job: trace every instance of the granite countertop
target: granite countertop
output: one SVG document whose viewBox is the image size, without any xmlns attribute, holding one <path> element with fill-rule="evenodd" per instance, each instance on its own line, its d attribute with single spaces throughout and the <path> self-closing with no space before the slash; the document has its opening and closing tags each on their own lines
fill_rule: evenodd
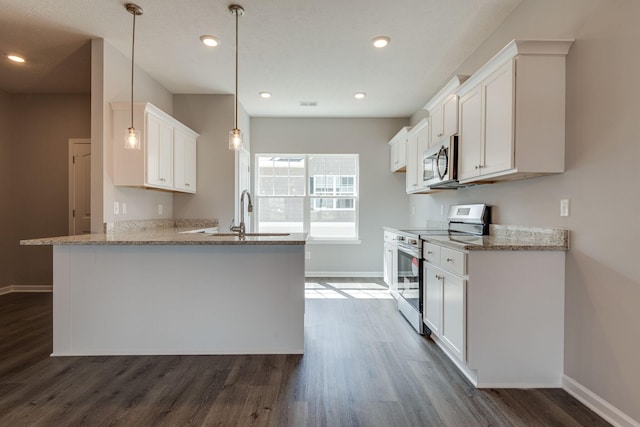
<svg viewBox="0 0 640 427">
<path fill-rule="evenodd" d="M 569 250 L 569 231 L 565 229 L 491 224 L 489 234 L 482 236 L 458 235 L 419 235 L 423 241 L 454 249 L 474 251 L 480 250 L 487 251 L 565 251 Z M 386 230 L 394 230 L 386 227 Z"/>
<path fill-rule="evenodd" d="M 231 233 L 219 233 L 189 232 L 203 227 L 196 227 L 188 223 L 184 226 L 170 227 L 159 227 L 155 226 L 147 227 L 148 223 L 142 226 L 138 224 L 124 226 L 106 226 L 106 233 L 53 237 L 21 240 L 19 244 L 32 246 L 45 245 L 305 245 L 307 236 L 305 233 L 293 233 L 285 235 L 268 235 L 254 236 L 249 233 L 241 238 L 237 235 L 231 235 Z"/>
</svg>

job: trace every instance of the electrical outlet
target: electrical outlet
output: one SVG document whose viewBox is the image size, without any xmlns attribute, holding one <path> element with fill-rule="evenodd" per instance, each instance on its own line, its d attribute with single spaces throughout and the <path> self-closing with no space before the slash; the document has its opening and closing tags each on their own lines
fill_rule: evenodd
<svg viewBox="0 0 640 427">
<path fill-rule="evenodd" d="M 121 211 L 123 215 L 126 215 L 127 213 L 127 205 L 124 201 L 121 206 Z"/>
<path fill-rule="evenodd" d="M 561 199 L 560 204 L 560 216 L 567 217 L 570 215 L 570 200 L 568 199 Z"/>
<path fill-rule="evenodd" d="M 311 251 L 306 251 L 305 254 L 305 258 L 306 260 L 310 260 L 311 258 Z"/>
<path fill-rule="evenodd" d="M 120 203 L 118 201 L 114 201 L 114 215 L 119 215 L 120 213 Z"/>
<path fill-rule="evenodd" d="M 158 214 L 161 215 L 163 214 L 163 206 L 162 204 L 158 204 Z"/>
</svg>

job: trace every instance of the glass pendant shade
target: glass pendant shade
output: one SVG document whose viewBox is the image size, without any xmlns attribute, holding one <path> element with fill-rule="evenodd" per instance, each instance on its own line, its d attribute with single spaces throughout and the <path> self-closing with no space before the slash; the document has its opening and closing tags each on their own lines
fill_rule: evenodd
<svg viewBox="0 0 640 427">
<path fill-rule="evenodd" d="M 125 137 L 125 149 L 134 150 L 140 150 L 140 136 L 139 132 L 133 126 L 127 129 Z"/>
<path fill-rule="evenodd" d="M 237 151 L 241 149 L 243 144 L 242 137 L 242 133 L 239 129 L 235 128 L 229 132 L 229 150 L 232 150 Z"/>
</svg>

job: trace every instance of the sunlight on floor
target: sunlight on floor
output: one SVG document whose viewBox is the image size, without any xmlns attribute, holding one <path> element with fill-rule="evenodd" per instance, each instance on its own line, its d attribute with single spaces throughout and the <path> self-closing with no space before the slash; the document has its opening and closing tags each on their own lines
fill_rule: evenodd
<svg viewBox="0 0 640 427">
<path fill-rule="evenodd" d="M 345 299 L 349 298 L 358 299 L 393 299 L 385 286 L 372 282 L 327 282 L 323 284 L 316 282 L 305 282 L 305 298 L 310 299 Z"/>
</svg>

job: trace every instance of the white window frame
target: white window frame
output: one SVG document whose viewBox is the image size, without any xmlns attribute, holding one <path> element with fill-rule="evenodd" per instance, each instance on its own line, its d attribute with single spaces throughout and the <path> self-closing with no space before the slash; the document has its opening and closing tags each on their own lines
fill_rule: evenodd
<svg viewBox="0 0 640 427">
<path fill-rule="evenodd" d="M 283 153 L 256 153 L 254 157 L 254 184 L 255 194 L 254 199 L 256 207 L 255 212 L 258 213 L 260 204 L 262 199 L 271 198 L 303 198 L 303 232 L 308 234 L 307 243 L 316 244 L 360 244 L 359 233 L 359 204 L 360 193 L 359 154 L 355 154 L 347 153 L 343 154 Z M 303 195 L 261 196 L 259 182 L 259 157 L 304 157 L 305 166 L 304 167 L 305 191 Z M 310 193 L 310 184 L 309 161 L 313 157 L 354 157 L 356 160 L 356 170 L 354 175 L 340 175 L 343 176 L 354 176 L 354 195 L 316 195 L 312 196 Z M 312 199 L 320 199 L 323 198 L 330 198 L 337 199 L 341 198 L 354 200 L 354 209 L 342 209 L 336 208 L 336 210 L 355 210 L 355 236 L 347 237 L 337 237 L 333 238 L 325 237 L 314 237 L 310 235 L 310 207 Z M 259 232 L 259 221 L 257 213 L 252 220 L 254 229 Z"/>
</svg>

